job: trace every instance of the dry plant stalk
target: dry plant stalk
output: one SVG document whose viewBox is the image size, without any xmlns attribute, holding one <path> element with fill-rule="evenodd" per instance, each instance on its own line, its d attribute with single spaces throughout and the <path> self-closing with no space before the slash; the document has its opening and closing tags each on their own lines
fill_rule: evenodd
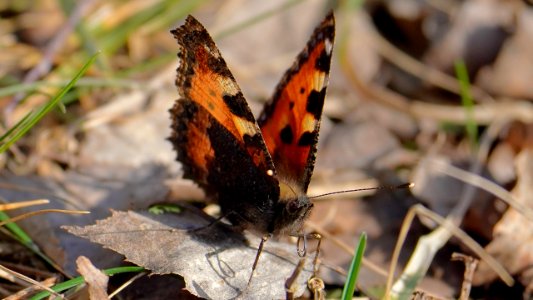
<svg viewBox="0 0 533 300">
<path fill-rule="evenodd" d="M 285 284 L 286 294 L 286 299 L 294 299 L 294 294 L 296 290 L 295 286 L 297 277 L 299 276 L 305 264 L 305 257 L 301 257 L 299 261 L 293 272 L 290 277 L 286 280 Z"/>
<path fill-rule="evenodd" d="M 142 272 L 137 274 L 125 282 L 120 286 L 114 290 L 110 295 L 109 293 L 109 299 L 111 299 L 113 298 L 119 293 L 130 285 L 137 280 L 149 274 L 147 273 L 149 272 Z"/>
<path fill-rule="evenodd" d="M 406 299 L 412 294 L 418 282 L 428 269 L 436 252 L 447 242 L 452 235 L 455 236 L 471 249 L 474 253 L 487 262 L 506 284 L 511 285 L 515 282 L 512 277 L 503 267 L 500 263 L 491 256 L 474 240 L 466 233 L 449 221 L 421 205 L 418 204 L 410 208 L 404 220 L 393 254 L 387 285 L 385 299 Z M 400 279 L 392 287 L 392 282 L 401 249 L 409 228 L 416 215 L 424 216 L 431 219 L 440 225 L 436 230 L 420 238 L 408 262 Z"/>
<path fill-rule="evenodd" d="M 50 200 L 44 199 L 35 199 L 37 200 L 32 200 L 24 201 L 13 203 L 0 204 L 0 211 L 4 211 L 18 209 L 26 207 L 44 204 L 48 204 Z"/>
<path fill-rule="evenodd" d="M 474 276 L 475 271 L 479 262 L 480 261 L 470 256 L 458 253 L 453 253 L 451 259 L 457 261 L 463 261 L 465 265 L 464 277 L 461 289 L 459 300 L 468 300 L 470 293 L 472 285 L 472 280 Z"/>
<path fill-rule="evenodd" d="M 30 212 L 14 217 L 1 222 L 0 221 L 0 226 L 10 223 L 22 220 L 33 216 L 50 213 L 54 213 L 73 214 L 88 214 L 91 212 L 87 211 L 70 210 L 56 209 L 44 209 L 42 210 L 37 211 L 33 212 Z"/>
<path fill-rule="evenodd" d="M 39 282 L 28 277 L 22 274 L 15 271 L 9 269 L 1 265 L 0 266 L 0 271 L 5 274 L 9 274 L 10 277 L 14 279 L 10 281 L 15 281 L 19 280 L 26 283 L 30 283 L 32 286 L 28 286 L 27 288 L 12 296 L 18 295 L 20 293 L 25 294 L 31 291 L 38 290 L 45 290 L 49 292 L 53 295 L 62 299 L 64 298 L 61 295 L 54 291 L 49 287 L 55 282 L 56 278 L 50 278 L 42 282 Z M 13 299 L 21 299 L 16 297 Z"/>
<path fill-rule="evenodd" d="M 507 285 L 513 285 L 514 281 L 509 273 L 492 257 L 478 244 L 461 230 L 458 227 L 464 216 L 472 201 L 475 190 L 474 186 L 470 185 L 466 187 L 456 205 L 445 219 L 420 205 L 416 206 L 410 210 L 404 220 L 398 241 L 395 248 L 387 282 L 385 299 L 405 299 L 411 295 L 416 285 L 426 273 L 436 252 L 445 245 L 452 235 L 456 235 L 480 257 L 485 260 Z M 392 279 L 402 245 L 408 230 L 404 225 L 409 225 L 417 214 L 426 215 L 439 223 L 440 227 L 436 229 L 432 232 L 420 238 L 413 253 L 406 266 L 403 273 L 393 286 Z M 477 156 L 470 170 L 471 173 L 476 174 L 480 173 L 482 164 L 488 155 L 491 143 L 501 130 L 503 122 L 494 122 L 485 133 L 481 141 Z M 440 164 L 440 171 L 446 174 L 450 173 L 450 166 Z M 462 173 L 457 178 L 466 182 Z M 484 184 L 479 187 L 485 188 Z M 430 164 L 432 168 L 435 164 Z"/>
<path fill-rule="evenodd" d="M 58 278 L 52 277 L 50 277 L 40 282 L 39 281 L 40 285 L 33 285 L 26 288 L 17 292 L 17 293 L 11 295 L 5 298 L 2 299 L 7 300 L 12 300 L 25 299 L 29 297 L 30 295 L 43 289 L 42 286 L 49 287 L 53 286 L 56 282 Z"/>
</svg>

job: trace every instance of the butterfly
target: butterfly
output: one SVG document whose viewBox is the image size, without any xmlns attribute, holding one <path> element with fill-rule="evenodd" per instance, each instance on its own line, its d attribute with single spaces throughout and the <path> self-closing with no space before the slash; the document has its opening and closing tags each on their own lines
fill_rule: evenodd
<svg viewBox="0 0 533 300">
<path fill-rule="evenodd" d="M 313 204 L 306 194 L 314 167 L 320 123 L 328 82 L 335 32 L 335 22 L 333 13 L 329 13 L 315 29 L 305 47 L 299 54 L 293 64 L 285 73 L 259 117 L 255 119 L 234 77 L 228 68 L 216 45 L 203 25 L 192 16 L 188 16 L 183 25 L 171 31 L 179 46 L 178 57 L 180 63 L 177 70 L 176 84 L 180 97 L 170 110 L 172 123 L 170 140 L 183 167 L 184 177 L 192 180 L 205 190 L 206 194 L 220 205 L 223 216 L 237 227 L 265 236 L 301 233 L 303 223 L 312 210 Z"/>
</svg>

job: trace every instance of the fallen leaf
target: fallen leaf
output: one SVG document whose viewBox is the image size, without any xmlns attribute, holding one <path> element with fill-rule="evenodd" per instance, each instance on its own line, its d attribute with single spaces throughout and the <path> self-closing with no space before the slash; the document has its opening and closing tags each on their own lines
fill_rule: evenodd
<svg viewBox="0 0 533 300">
<path fill-rule="evenodd" d="M 515 34 L 504 44 L 500 53 L 493 66 L 482 69 L 478 77 L 477 82 L 479 86 L 494 94 L 500 95 L 504 95 L 508 97 L 527 98 L 531 99 L 533 96 L 533 88 L 531 84 L 531 79 L 533 75 L 533 68 L 531 68 L 533 61 L 531 54 L 531 45 L 533 41 L 533 12 L 530 10 L 522 10 L 517 16 Z"/>
<path fill-rule="evenodd" d="M 220 222 L 214 224 L 212 219 L 188 208 L 177 214 L 165 214 L 157 215 L 144 211 L 112 212 L 112 216 L 93 225 L 82 227 L 68 226 L 62 227 L 71 233 L 90 240 L 124 255 L 128 261 L 150 270 L 155 274 L 178 274 L 184 278 L 187 290 L 198 297 L 225 299 L 238 297 L 264 299 L 274 299 L 285 298 L 285 281 L 292 273 L 299 260 L 294 246 L 270 240 L 266 243 L 250 286 L 247 285 L 251 270 L 257 251 L 260 239 L 252 235 L 245 235 Z M 310 258 L 305 268 L 297 280 L 296 296 L 302 295 L 306 287 L 306 283 L 311 274 Z"/>
<path fill-rule="evenodd" d="M 89 292 L 89 299 L 108 299 L 107 289 L 108 281 L 109 278 L 104 273 L 94 266 L 88 258 L 84 256 L 80 256 L 76 261 L 78 267 L 78 271 L 84 278 L 84 280 L 87 284 Z"/>
<path fill-rule="evenodd" d="M 486 246 L 485 250 L 491 255 L 501 262 L 506 269 L 513 275 L 519 275 L 523 284 L 526 286 L 532 282 L 531 273 L 527 273 L 533 263 L 533 230 L 532 221 L 524 216 L 522 213 L 510 207 L 494 228 L 494 239 Z M 517 155 L 515 162 L 518 181 L 512 193 L 519 202 L 533 210 L 531 196 L 533 193 L 533 150 L 530 148 L 525 148 L 522 152 Z M 473 284 L 478 285 L 489 283 L 498 277 L 488 266 L 484 261 L 481 261 L 474 277 Z"/>
</svg>

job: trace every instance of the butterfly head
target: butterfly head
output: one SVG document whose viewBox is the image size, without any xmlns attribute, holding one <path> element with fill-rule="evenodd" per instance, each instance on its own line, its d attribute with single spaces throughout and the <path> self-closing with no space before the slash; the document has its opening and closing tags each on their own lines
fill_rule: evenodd
<svg viewBox="0 0 533 300">
<path fill-rule="evenodd" d="M 304 222 L 310 215 L 313 205 L 305 193 L 301 191 L 293 185 L 280 182 L 280 198 L 275 209 L 275 216 L 273 224 L 271 226 L 271 232 L 275 234 L 294 234 L 300 232 Z"/>
</svg>

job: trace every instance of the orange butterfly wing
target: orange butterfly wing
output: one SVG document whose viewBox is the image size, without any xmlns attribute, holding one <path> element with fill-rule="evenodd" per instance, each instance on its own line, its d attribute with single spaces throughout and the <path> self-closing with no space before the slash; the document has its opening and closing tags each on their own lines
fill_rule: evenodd
<svg viewBox="0 0 533 300">
<path fill-rule="evenodd" d="M 278 85 L 272 98 L 266 105 L 258 120 L 267 148 L 273 159 L 280 181 L 290 186 L 297 193 L 306 193 L 313 170 L 321 117 L 328 81 L 335 30 L 334 16 L 331 12 L 314 31 L 304 50 L 300 53 L 292 67 L 286 72 Z"/>
</svg>

